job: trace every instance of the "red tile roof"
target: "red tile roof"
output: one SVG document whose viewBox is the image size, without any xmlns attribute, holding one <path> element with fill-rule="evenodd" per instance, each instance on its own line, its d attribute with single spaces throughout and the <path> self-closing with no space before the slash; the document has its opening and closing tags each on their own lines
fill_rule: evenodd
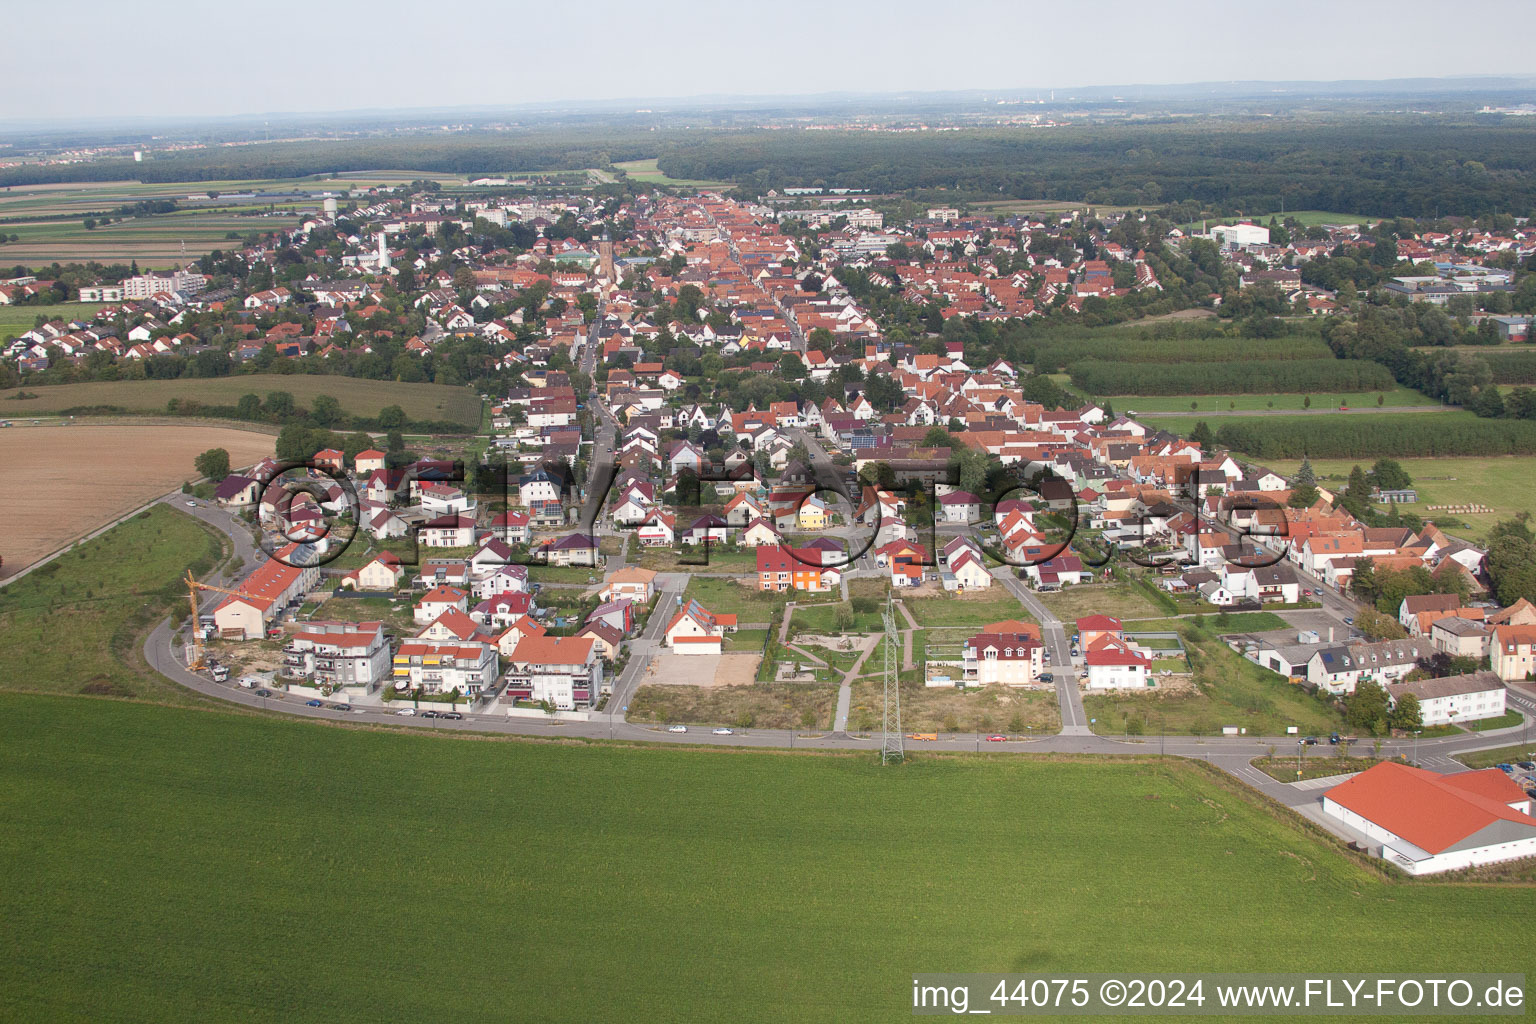
<svg viewBox="0 0 1536 1024">
<path fill-rule="evenodd" d="M 1500 820 L 1536 827 L 1536 819 L 1510 808 L 1507 803 L 1528 800 L 1526 794 L 1498 768 L 1446 776 L 1394 762 L 1382 762 L 1330 790 L 1326 797 L 1431 854 L 1438 854 Z"/>
</svg>

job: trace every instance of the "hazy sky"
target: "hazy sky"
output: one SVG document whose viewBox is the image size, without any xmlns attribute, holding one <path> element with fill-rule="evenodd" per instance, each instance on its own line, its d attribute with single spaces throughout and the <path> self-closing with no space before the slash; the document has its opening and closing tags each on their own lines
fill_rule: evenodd
<svg viewBox="0 0 1536 1024">
<path fill-rule="evenodd" d="M 1462 7 L 1439 0 L 1162 0 L 912 2 L 908 0 L 779 0 L 775 3 L 583 0 L 427 5 L 389 0 L 276 0 L 253 4 L 63 0 L 11 6 L 4 17 L 7 39 L 63 61 L 15 68 L 0 98 L 0 119 L 142 115 L 157 117 L 490 104 L 636 97 L 872 91 L 1035 88 L 1249 79 L 1361 79 L 1525 72 L 1529 63 L 1515 50 L 1501 52 L 1499 40 L 1526 47 L 1536 27 L 1534 0 L 1490 0 Z"/>
</svg>

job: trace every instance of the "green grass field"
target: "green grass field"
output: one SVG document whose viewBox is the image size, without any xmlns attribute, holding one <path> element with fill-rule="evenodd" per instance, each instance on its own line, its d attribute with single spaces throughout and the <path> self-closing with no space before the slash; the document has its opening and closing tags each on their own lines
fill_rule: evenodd
<svg viewBox="0 0 1536 1024">
<path fill-rule="evenodd" d="M 46 320 L 87 318 L 101 308 L 102 304 L 73 302 L 40 306 L 18 305 L 0 305 L 0 339 L 12 338 L 33 328 L 39 315 Z M 4 261 L 4 253 L 0 251 L 0 261 Z"/>
<path fill-rule="evenodd" d="M 790 757 L 773 753 L 472 741 L 74 698 L 0 696 L 1 857 L 14 881 L 0 892 L 0 1016 L 10 1020 L 301 1021 L 890 1020 L 910 1014 L 910 976 L 915 970 L 1104 971 L 1429 971 L 1470 963 L 1485 971 L 1524 971 L 1536 888 L 1397 882 L 1211 770 L 1187 761 L 924 757 L 884 770 L 867 755 Z M 389 779 L 387 798 L 363 799 L 358 781 Z M 500 779 L 445 791 L 443 779 Z"/>
<path fill-rule="evenodd" d="M 1007 619 L 1025 619 L 1029 617 L 1018 599 L 1001 584 L 994 582 L 993 586 L 981 591 L 970 591 L 963 594 L 940 594 L 922 597 L 902 596 L 905 606 L 919 625 L 928 627 L 977 626 Z M 905 626 L 905 619 L 897 613 L 898 628 Z"/>
<path fill-rule="evenodd" d="M 616 169 L 623 170 L 628 178 L 639 183 L 666 185 L 683 188 L 712 189 L 729 189 L 735 186 L 730 182 L 671 178 L 658 169 L 656 157 L 651 159 L 620 162 L 613 165 Z"/>
<path fill-rule="evenodd" d="M 110 264 L 137 261 L 141 268 L 150 269 L 186 263 L 216 249 L 238 248 L 244 243 L 227 237 L 232 231 L 242 238 L 247 234 L 289 230 L 299 225 L 301 216 L 291 208 L 260 215 L 217 209 L 193 210 L 127 219 L 87 230 L 82 219 L 52 220 L 12 223 L 3 226 L 8 233 L 20 236 L 0 249 L 0 259 L 35 266 L 56 262 L 82 262 L 92 260 Z M 304 204 L 313 209 L 318 203 Z"/>
<path fill-rule="evenodd" d="M 1251 395 L 1117 396 L 1113 399 L 1116 410 L 1122 412 L 1134 411 L 1137 415 L 1162 413 L 1192 415 L 1264 410 L 1301 411 L 1305 409 L 1336 409 L 1345 404 L 1352 411 L 1371 411 L 1378 407 L 1378 397 L 1384 407 L 1439 406 L 1439 402 L 1413 389 L 1399 387 L 1383 392 L 1328 393 Z M 1198 407 L 1191 411 L 1192 401 Z M 1303 404 L 1310 398 L 1310 406 Z"/>
<path fill-rule="evenodd" d="M 204 703 L 204 699 L 165 679 L 144 665 L 137 638 L 163 614 L 188 615 L 186 591 L 177 581 L 190 566 L 200 578 L 222 558 L 227 542 L 194 519 L 167 506 L 157 505 L 0 590 L 0 689 L 55 693 L 83 692 L 187 703 Z"/>
<path fill-rule="evenodd" d="M 1454 528 L 1449 532 L 1472 539 L 1482 538 L 1495 523 L 1523 511 L 1536 513 L 1536 481 L 1531 459 L 1511 456 L 1419 459 L 1408 458 L 1399 460 L 1410 477 L 1420 499 L 1418 503 L 1398 506 L 1404 511 L 1433 520 L 1438 514 L 1427 510 L 1432 505 L 1482 504 L 1494 510 L 1487 514 L 1444 514 L 1440 518 L 1460 520 L 1468 524 L 1467 528 Z M 1319 459 L 1312 462 L 1322 486 L 1336 489 L 1344 485 L 1353 466 L 1359 464 L 1368 471 L 1374 460 Z M 1281 460 L 1265 464 L 1275 472 L 1289 476 L 1299 468 L 1300 462 Z"/>
<path fill-rule="evenodd" d="M 469 388 L 323 375 L 289 374 L 257 374 L 226 377 L 94 382 L 28 387 L 22 390 L 39 397 L 15 400 L 16 389 L 0 391 L 0 418 L 46 415 L 80 407 L 111 406 L 135 413 L 163 413 L 169 399 L 192 400 L 208 405 L 235 406 L 243 394 L 253 393 L 264 398 L 270 391 L 287 391 L 299 405 L 308 407 L 318 395 L 334 395 L 348 414 L 372 417 L 388 405 L 399 405 L 410 420 L 449 421 L 464 425 L 466 431 L 473 430 L 480 420 L 482 403 L 478 395 Z"/>
<path fill-rule="evenodd" d="M 1070 624 L 1078 618 L 1099 614 L 1108 615 L 1123 619 L 1146 618 L 1162 615 L 1164 611 L 1126 582 L 1106 584 L 1090 584 L 1068 587 L 1059 592 L 1039 595 L 1040 600 L 1056 615 Z"/>
</svg>

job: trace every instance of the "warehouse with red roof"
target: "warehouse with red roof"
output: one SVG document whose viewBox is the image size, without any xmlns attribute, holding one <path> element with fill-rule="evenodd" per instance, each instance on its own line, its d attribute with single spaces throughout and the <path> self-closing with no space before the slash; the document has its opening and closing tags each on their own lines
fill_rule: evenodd
<svg viewBox="0 0 1536 1024">
<path fill-rule="evenodd" d="M 1531 817 L 1532 799 L 1504 772 L 1497 768 L 1443 775 L 1395 762 L 1382 762 L 1329 790 L 1323 800 L 1323 810 L 1381 845 L 1380 856 L 1412 875 L 1423 875 L 1536 856 L 1536 817 Z"/>
</svg>

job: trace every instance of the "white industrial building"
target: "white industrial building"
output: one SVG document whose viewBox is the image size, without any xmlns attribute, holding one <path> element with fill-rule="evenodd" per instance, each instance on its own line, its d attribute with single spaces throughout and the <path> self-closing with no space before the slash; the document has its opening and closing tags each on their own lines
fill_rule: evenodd
<svg viewBox="0 0 1536 1024">
<path fill-rule="evenodd" d="M 1531 817 L 1531 800 L 1518 784 L 1498 768 L 1464 772 L 1445 776 L 1396 762 L 1382 762 L 1330 790 L 1322 800 L 1324 811 L 1380 845 L 1378 852 L 1382 858 L 1412 875 L 1426 875 L 1536 856 L 1536 818 Z"/>
</svg>

